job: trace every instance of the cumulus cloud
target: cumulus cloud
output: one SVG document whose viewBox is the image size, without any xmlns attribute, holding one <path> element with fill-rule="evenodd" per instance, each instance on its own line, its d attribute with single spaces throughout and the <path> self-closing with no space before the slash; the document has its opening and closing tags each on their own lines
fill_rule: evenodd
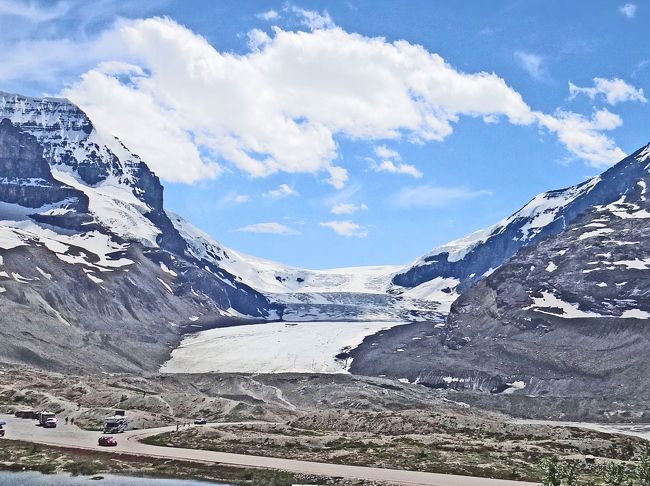
<svg viewBox="0 0 650 486">
<path fill-rule="evenodd" d="M 643 103 L 647 102 L 642 88 L 637 88 L 618 78 L 607 79 L 597 77 L 593 79 L 594 87 L 579 87 L 569 81 L 569 92 L 572 99 L 580 94 L 584 94 L 593 100 L 599 95 L 603 95 L 609 105 L 614 105 L 621 102 L 630 101 L 637 101 Z"/>
<path fill-rule="evenodd" d="M 264 197 L 267 197 L 275 199 L 279 199 L 290 196 L 299 196 L 298 192 L 287 184 L 282 184 L 277 188 L 264 193 Z"/>
<path fill-rule="evenodd" d="M 349 175 L 339 152 L 338 137 L 378 144 L 397 140 L 416 143 L 445 140 L 463 117 L 476 117 L 491 123 L 502 119 L 517 125 L 540 125 L 540 118 L 501 77 L 488 72 L 465 73 L 453 67 L 439 55 L 403 40 L 393 42 L 352 33 L 335 26 L 327 14 L 296 10 L 309 25 L 310 31 L 286 31 L 274 26 L 271 32 L 254 31 L 249 35 L 250 51 L 241 55 L 218 50 L 197 34 L 169 19 L 122 20 L 93 38 L 77 40 L 64 39 L 22 43 L 14 49 L 0 50 L 0 80 L 12 79 L 27 80 L 36 75 L 56 78 L 58 73 L 84 68 L 85 74 L 61 92 L 88 112 L 97 125 L 118 136 L 137 153 L 166 181 L 190 183 L 217 177 L 224 168 L 235 168 L 256 178 L 280 172 L 319 174 L 336 189 L 346 185 Z M 130 70 L 107 68 L 103 61 L 113 61 L 134 67 Z M 392 161 L 399 171 L 398 158 L 379 158 Z"/>
<path fill-rule="evenodd" d="M 488 196 L 492 194 L 489 190 L 478 190 L 474 191 L 463 187 L 444 187 L 429 185 L 419 185 L 421 186 L 405 187 L 398 191 L 392 198 L 395 206 L 405 209 L 416 208 L 427 208 L 442 207 L 451 203 L 473 199 L 484 196 Z"/>
<path fill-rule="evenodd" d="M 168 19 L 152 19 L 119 22 L 111 34 L 122 48 L 114 52 L 125 54 L 129 62 L 139 65 L 147 74 L 120 75 L 95 68 L 62 93 L 85 108 L 91 116 L 143 155 L 164 179 L 184 182 L 192 178 L 182 170 L 188 162 L 186 157 L 173 161 L 162 147 L 157 156 L 142 149 L 140 140 L 152 138 L 137 136 L 136 121 L 145 126 L 150 118 L 167 118 L 176 133 L 172 138 L 169 130 L 155 139 L 170 145 L 191 140 L 196 146 L 192 167 L 196 167 L 194 180 L 217 175 L 213 162 L 223 160 L 254 176 L 265 176 L 279 171 L 313 173 L 324 171 L 332 185 L 341 188 L 348 178 L 346 168 L 333 164 L 339 152 L 334 138 L 339 135 L 368 140 L 395 139 L 405 136 L 414 141 L 442 140 L 453 131 L 452 126 L 462 116 L 500 115 L 517 124 L 533 123 L 534 118 L 521 96 L 496 75 L 487 73 L 466 74 L 456 70 L 436 54 L 404 41 L 390 43 L 380 38 L 369 38 L 337 28 L 317 28 L 312 32 L 289 32 L 276 28 L 270 40 L 260 34 L 254 34 L 256 48 L 248 54 L 240 55 L 217 51 L 201 37 Z M 139 102 L 127 105 L 119 99 L 140 97 L 149 108 L 144 112 Z M 120 105 L 119 114 L 127 123 L 105 114 Z M 211 155 L 211 160 L 204 157 L 197 160 L 196 153 Z"/>
<path fill-rule="evenodd" d="M 271 41 L 270 36 L 265 32 L 259 29 L 253 29 L 247 33 L 248 40 L 248 44 L 249 48 L 253 51 L 259 51 L 263 46 Z"/>
<path fill-rule="evenodd" d="M 332 230 L 338 234 L 345 237 L 357 237 L 362 238 L 368 236 L 368 231 L 358 224 L 348 220 L 340 221 L 342 220 L 334 220 L 330 221 L 324 222 L 319 223 L 320 226 L 328 228 Z"/>
<path fill-rule="evenodd" d="M 625 153 L 611 140 L 600 132 L 612 130 L 622 125 L 622 121 L 619 116 L 604 109 L 594 113 L 590 119 L 578 114 L 559 110 L 552 116 L 542 114 L 538 115 L 540 124 L 551 132 L 556 134 L 560 142 L 572 153 L 578 157 L 589 162 L 593 167 L 606 167 L 624 158 Z"/>
<path fill-rule="evenodd" d="M 341 202 L 336 204 L 332 206 L 330 210 L 332 214 L 340 215 L 345 214 L 352 214 L 359 211 L 368 209 L 367 205 L 363 203 L 359 204 Z"/>
<path fill-rule="evenodd" d="M 625 17 L 629 19 L 631 19 L 635 17 L 637 9 L 637 5 L 632 3 L 627 3 L 619 7 L 619 12 Z"/>
<path fill-rule="evenodd" d="M 382 159 L 402 160 L 400 155 L 396 150 L 391 149 L 384 145 L 374 146 L 374 152 L 376 156 Z"/>
<path fill-rule="evenodd" d="M 401 156 L 398 152 L 383 145 L 374 146 L 375 155 L 383 159 L 379 164 L 373 158 L 366 158 L 370 164 L 370 168 L 376 172 L 384 172 L 409 175 L 416 178 L 421 178 L 423 175 L 414 165 L 401 162 Z"/>
<path fill-rule="evenodd" d="M 547 74 L 543 65 L 543 59 L 540 55 L 522 51 L 516 51 L 514 55 L 517 62 L 529 75 L 535 79 L 540 80 Z"/>
<path fill-rule="evenodd" d="M 331 29 L 336 27 L 336 26 L 329 14 L 325 11 L 321 13 L 321 12 L 303 9 L 293 5 L 288 5 L 286 9 L 297 15 L 305 26 L 312 30 L 325 29 Z"/>
<path fill-rule="evenodd" d="M 265 222 L 244 226 L 234 231 L 242 232 L 257 233 L 275 234 L 282 235 L 294 235 L 299 234 L 299 232 L 280 223 L 274 222 Z"/>
<path fill-rule="evenodd" d="M 409 175 L 416 178 L 421 178 L 423 175 L 416 167 L 410 164 L 400 163 L 395 163 L 389 160 L 385 160 L 375 166 L 374 169 L 377 172 L 387 172 L 392 173 Z"/>
</svg>

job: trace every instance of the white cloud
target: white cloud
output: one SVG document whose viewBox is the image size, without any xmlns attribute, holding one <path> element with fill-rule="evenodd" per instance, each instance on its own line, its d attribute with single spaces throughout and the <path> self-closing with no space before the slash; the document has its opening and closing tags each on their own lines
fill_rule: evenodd
<svg viewBox="0 0 650 486">
<path fill-rule="evenodd" d="M 368 231 L 362 227 L 358 224 L 348 220 L 342 221 L 336 220 L 318 223 L 320 226 L 329 228 L 338 234 L 345 237 L 358 237 L 362 238 L 368 236 Z"/>
<path fill-rule="evenodd" d="M 363 203 L 359 204 L 341 202 L 334 205 L 331 209 L 331 213 L 338 215 L 347 214 L 352 214 L 358 211 L 364 210 L 368 209 L 367 205 Z"/>
<path fill-rule="evenodd" d="M 377 156 L 382 159 L 393 160 L 401 160 L 401 156 L 398 152 L 383 145 L 379 145 L 374 147 L 374 151 Z"/>
<path fill-rule="evenodd" d="M 294 235 L 299 234 L 299 232 L 282 224 L 275 222 L 263 222 L 242 227 L 234 231 L 242 232 L 274 234 L 285 235 Z"/>
<path fill-rule="evenodd" d="M 292 5 L 287 8 L 299 17 L 304 25 L 313 31 L 321 29 L 334 29 L 336 26 L 329 14 L 326 11 L 320 12 L 303 9 Z"/>
<path fill-rule="evenodd" d="M 410 164 L 400 163 L 395 163 L 389 160 L 385 160 L 380 163 L 373 168 L 377 172 L 387 172 L 392 173 L 409 175 L 416 178 L 421 178 L 423 175 L 416 167 Z"/>
<path fill-rule="evenodd" d="M 166 181 L 190 183 L 219 176 L 223 167 L 233 167 L 256 178 L 280 172 L 324 174 L 327 182 L 340 189 L 349 179 L 336 139 L 340 137 L 377 144 L 398 140 L 415 143 L 444 140 L 464 117 L 477 117 L 489 122 L 504 120 L 517 125 L 540 124 L 539 113 L 532 110 L 515 90 L 493 72 L 465 73 L 454 68 L 437 54 L 403 40 L 393 42 L 352 33 L 328 23 L 326 14 L 318 14 L 326 20 L 315 21 L 312 32 L 275 30 L 270 34 L 252 33 L 253 45 L 250 52 L 241 55 L 217 50 L 202 37 L 169 19 L 122 20 L 92 39 L 25 42 L 11 49 L 0 49 L 0 81 L 16 79 L 26 82 L 38 76 L 56 79 L 60 73 L 82 69 L 88 72 L 62 92 L 85 110 L 97 124 L 120 138 L 149 164 Z M 129 72 L 116 72 L 98 65 L 105 60 L 138 66 Z"/>
<path fill-rule="evenodd" d="M 267 197 L 275 199 L 279 199 L 290 196 L 299 196 L 299 193 L 287 184 L 282 184 L 277 188 L 264 193 L 264 197 Z"/>
<path fill-rule="evenodd" d="M 635 17 L 637 8 L 637 5 L 632 3 L 627 3 L 619 7 L 619 12 L 625 17 L 629 19 L 631 19 Z"/>
<path fill-rule="evenodd" d="M 522 51 L 516 51 L 514 55 L 518 63 L 529 75 L 535 79 L 540 80 L 546 75 L 546 71 L 543 65 L 543 59 L 540 55 Z"/>
<path fill-rule="evenodd" d="M 343 188 L 348 179 L 348 175 L 347 170 L 341 167 L 335 166 L 328 166 L 326 169 L 329 175 L 329 178 L 325 180 L 333 186 L 338 189 Z"/>
<path fill-rule="evenodd" d="M 420 185 L 422 186 L 407 187 L 400 189 L 393 197 L 393 202 L 395 206 L 402 208 L 426 208 L 441 207 L 453 203 L 491 195 L 491 191 L 483 190 L 472 191 L 464 187 L 443 187 L 428 185 Z"/>
<path fill-rule="evenodd" d="M 265 32 L 259 29 L 253 29 L 247 33 L 248 40 L 248 44 L 249 48 L 253 51 L 258 51 L 271 41 L 270 36 Z"/>
<path fill-rule="evenodd" d="M 276 10 L 272 9 L 269 10 L 261 13 L 260 13 L 256 16 L 259 18 L 266 21 L 275 20 L 279 18 L 279 14 Z"/>
<path fill-rule="evenodd" d="M 622 125 L 622 121 L 619 116 L 604 109 L 594 113 L 590 119 L 578 114 L 559 110 L 553 115 L 538 114 L 540 124 L 551 132 L 556 134 L 560 142 L 572 153 L 582 159 L 588 161 L 593 167 L 604 167 L 612 165 L 625 157 L 625 153 L 615 145 L 613 141 L 600 132 L 612 130 Z"/>
<path fill-rule="evenodd" d="M 164 109 L 154 97 L 146 91 L 133 89 L 123 84 L 116 78 L 107 74 L 103 63 L 98 68 L 83 75 L 74 92 L 69 93 L 79 105 L 87 107 L 91 117 L 100 127 L 107 128 L 109 133 L 114 134 L 139 155 L 153 168 L 157 175 L 165 180 L 184 183 L 192 183 L 199 180 L 216 178 L 223 170 L 217 163 L 201 155 L 190 133 L 184 129 L 178 112 Z M 136 74 L 131 78 L 136 81 L 145 79 Z M 109 105 L 102 100 L 111 100 Z M 124 73 L 123 65 L 119 74 Z M 134 73 L 140 68 L 134 67 Z"/>
<path fill-rule="evenodd" d="M 569 81 L 569 88 L 570 96 L 573 100 L 578 94 L 584 94 L 593 100 L 596 96 L 600 94 L 604 96 L 608 104 L 613 105 L 621 102 L 630 101 L 638 101 L 645 104 L 647 100 L 644 95 L 643 89 L 637 88 L 618 78 L 606 79 L 597 77 L 593 79 L 594 83 L 594 87 L 579 87 Z"/>
<path fill-rule="evenodd" d="M 368 140 L 395 139 L 406 135 L 413 141 L 441 140 L 450 134 L 460 115 L 479 116 L 490 114 L 507 117 L 513 123 L 526 124 L 534 121 L 528 105 L 497 75 L 487 73 L 467 74 L 455 70 L 438 55 L 404 41 L 389 43 L 379 38 L 369 38 L 334 28 L 309 32 L 288 32 L 276 29 L 273 38 L 245 56 L 218 52 L 202 38 L 168 19 L 153 19 L 120 22 L 112 32 L 113 45 L 121 45 L 113 57 L 124 55 L 141 66 L 148 76 L 116 74 L 93 69 L 63 93 L 81 105 L 97 122 L 116 134 L 137 152 L 166 180 L 185 181 L 193 178 L 183 174 L 184 158 L 174 162 L 166 154 L 165 146 L 190 140 L 197 146 L 196 153 L 211 154 L 214 160 L 221 159 L 254 176 L 265 176 L 276 172 L 307 173 L 326 172 L 331 185 L 341 188 L 347 179 L 347 169 L 333 164 L 339 153 L 334 137 L 339 135 Z M 162 136 L 153 139 L 140 136 L 138 125 L 145 126 L 150 118 L 167 119 L 176 131 L 176 137 Z M 141 140 L 168 140 L 157 154 L 142 149 Z M 124 98 L 142 98 L 151 109 L 143 110 L 140 103 L 123 103 Z M 212 165 L 204 159 L 201 165 L 195 156 L 193 166 Z M 121 107 L 117 113 L 107 116 L 116 106 Z M 215 171 L 202 177 L 217 176 Z M 97 86 L 112 86 L 108 90 Z"/>
</svg>

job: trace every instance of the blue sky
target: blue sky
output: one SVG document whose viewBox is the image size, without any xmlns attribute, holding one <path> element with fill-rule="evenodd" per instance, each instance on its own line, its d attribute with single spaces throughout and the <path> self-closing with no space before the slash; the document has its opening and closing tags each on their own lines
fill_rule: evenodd
<svg viewBox="0 0 650 486">
<path fill-rule="evenodd" d="M 328 2 L 147 2 L 27 2 L 0 0 L 0 89 L 29 95 L 62 94 L 76 101 L 99 124 L 124 139 L 164 179 L 167 206 L 233 249 L 289 264 L 317 268 L 371 264 L 406 263 L 442 243 L 491 224 L 513 212 L 541 191 L 566 187 L 595 174 L 650 140 L 647 100 L 650 53 L 644 33 L 650 14 L 646 4 L 610 1 L 394 2 L 362 1 Z"/>
</svg>

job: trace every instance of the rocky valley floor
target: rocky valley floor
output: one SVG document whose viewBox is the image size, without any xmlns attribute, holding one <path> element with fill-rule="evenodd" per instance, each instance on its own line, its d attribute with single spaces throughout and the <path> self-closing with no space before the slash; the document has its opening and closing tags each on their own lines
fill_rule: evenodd
<svg viewBox="0 0 650 486">
<path fill-rule="evenodd" d="M 149 375 L 141 376 L 127 374 L 73 375 L 50 373 L 22 366 L 0 365 L 0 412 L 8 413 L 21 408 L 47 409 L 56 412 L 61 420 L 74 418 L 77 425 L 94 430 L 101 429 L 104 418 L 117 408 L 128 410 L 131 427 L 137 428 L 190 423 L 197 415 L 225 425 L 201 428 L 193 427 L 147 439 L 154 444 L 327 462 L 523 480 L 540 479 L 539 460 L 550 456 L 583 461 L 586 454 L 594 454 L 597 463 L 604 464 L 614 459 L 631 460 L 645 442 L 635 437 L 541 424 L 516 423 L 511 417 L 484 408 L 512 400 L 511 410 L 524 410 L 517 395 L 494 397 L 484 393 L 461 393 L 383 379 L 347 375 L 283 374 L 250 375 L 242 374 Z M 9 448 L 4 440 L 0 449 L 4 465 L 30 463 L 29 457 L 39 457 L 35 452 L 26 453 L 28 446 L 15 445 Z M 152 464 L 146 466 L 170 474 L 176 465 Z M 115 471 L 99 461 L 98 471 Z M 65 465 L 77 460 L 63 457 L 60 462 Z M 536 406 L 531 397 L 527 407 Z M 34 470 L 41 462 L 33 460 Z"/>
</svg>

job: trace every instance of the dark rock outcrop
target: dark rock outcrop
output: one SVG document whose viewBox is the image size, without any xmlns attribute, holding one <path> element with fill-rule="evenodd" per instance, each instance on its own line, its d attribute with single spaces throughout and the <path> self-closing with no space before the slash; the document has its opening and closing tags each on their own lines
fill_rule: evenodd
<svg viewBox="0 0 650 486">
<path fill-rule="evenodd" d="M 0 120 L 0 201 L 13 204 L 17 204 L 29 208 L 38 208 L 68 200 L 66 206 L 71 210 L 86 212 L 88 208 L 88 199 L 83 193 L 57 181 L 52 176 L 49 165 L 43 157 L 43 149 L 34 136 L 21 132 L 7 118 Z"/>
<path fill-rule="evenodd" d="M 581 210 L 562 231 L 523 248 L 491 274 L 463 293 L 453 305 L 445 323 L 405 326 L 372 338 L 372 343 L 364 343 L 353 363 L 352 372 L 383 374 L 418 382 L 428 386 L 481 391 L 495 394 L 512 393 L 540 396 L 577 397 L 600 397 L 605 393 L 612 398 L 642 406 L 650 395 L 650 380 L 646 371 L 650 363 L 650 202 L 647 191 L 650 180 L 650 147 L 645 147 L 605 172 L 589 195 L 572 205 L 571 211 Z"/>
</svg>

